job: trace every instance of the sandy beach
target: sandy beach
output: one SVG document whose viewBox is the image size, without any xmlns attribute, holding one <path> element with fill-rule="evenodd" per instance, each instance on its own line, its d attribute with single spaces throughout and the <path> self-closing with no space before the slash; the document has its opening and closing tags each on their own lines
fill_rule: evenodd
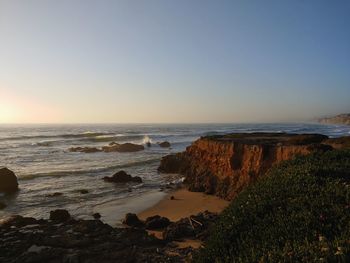
<svg viewBox="0 0 350 263">
<path fill-rule="evenodd" d="M 228 206 L 229 202 L 212 195 L 208 195 L 203 193 L 195 192 L 191 192 L 184 188 L 169 193 L 159 202 L 153 206 L 145 210 L 138 214 L 139 218 L 143 220 L 151 216 L 158 215 L 169 218 L 172 221 L 176 221 L 182 218 L 187 217 L 194 215 L 207 210 L 211 212 L 219 213 Z M 175 199 L 171 200 L 172 195 Z"/>
</svg>

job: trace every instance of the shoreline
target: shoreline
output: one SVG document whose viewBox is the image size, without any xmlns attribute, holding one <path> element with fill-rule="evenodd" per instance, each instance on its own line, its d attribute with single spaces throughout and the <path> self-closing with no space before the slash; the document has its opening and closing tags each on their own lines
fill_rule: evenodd
<svg viewBox="0 0 350 263">
<path fill-rule="evenodd" d="M 208 195 L 204 193 L 200 192 L 191 192 L 183 186 L 181 188 L 171 191 L 167 192 L 165 196 L 158 202 L 138 213 L 138 217 L 142 220 L 144 220 L 148 217 L 159 215 L 163 217 L 167 217 L 171 221 L 177 221 L 184 218 L 206 211 L 217 213 L 221 212 L 228 206 L 230 202 L 213 195 Z M 172 196 L 175 199 L 171 199 Z"/>
</svg>

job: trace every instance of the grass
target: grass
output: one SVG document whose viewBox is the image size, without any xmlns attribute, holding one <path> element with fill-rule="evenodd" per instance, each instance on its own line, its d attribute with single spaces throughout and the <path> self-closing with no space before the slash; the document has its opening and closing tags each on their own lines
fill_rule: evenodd
<svg viewBox="0 0 350 263">
<path fill-rule="evenodd" d="M 299 157 L 293 160 L 285 162 L 274 168 L 263 178 L 242 192 L 238 196 L 223 213 L 205 246 L 194 258 L 194 262 L 346 262 L 350 262 L 350 150 L 345 151 L 332 151 L 321 154 L 316 154 L 305 157 Z"/>
</svg>

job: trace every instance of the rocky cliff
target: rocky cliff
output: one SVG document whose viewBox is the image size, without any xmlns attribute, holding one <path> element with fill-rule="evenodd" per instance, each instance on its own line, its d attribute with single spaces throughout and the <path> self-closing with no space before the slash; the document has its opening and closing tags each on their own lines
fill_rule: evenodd
<svg viewBox="0 0 350 263">
<path fill-rule="evenodd" d="M 350 113 L 348 114 L 340 114 L 336 116 L 330 117 L 319 119 L 320 124 L 321 123 L 330 124 L 341 124 L 350 125 Z"/>
<path fill-rule="evenodd" d="M 261 176 L 270 168 L 275 164 L 292 158 L 298 155 L 306 155 L 318 151 L 325 151 L 334 149 L 330 144 L 337 144 L 341 149 L 342 141 L 330 139 L 327 136 L 314 134 L 304 135 L 296 135 L 281 133 L 254 133 L 250 134 L 232 134 L 220 136 L 203 137 L 196 141 L 182 153 L 167 156 L 162 159 L 159 172 L 180 173 L 186 176 L 185 181 L 191 191 L 196 191 L 205 192 L 209 194 L 215 194 L 226 199 L 231 200 L 244 188 Z M 349 137 L 345 141 L 350 142 Z"/>
</svg>

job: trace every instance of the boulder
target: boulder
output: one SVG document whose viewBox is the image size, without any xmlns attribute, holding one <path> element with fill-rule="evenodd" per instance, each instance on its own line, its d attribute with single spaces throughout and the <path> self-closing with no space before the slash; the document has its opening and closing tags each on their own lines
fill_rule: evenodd
<svg viewBox="0 0 350 263">
<path fill-rule="evenodd" d="M 70 150 L 68 151 L 72 152 L 76 152 L 91 153 L 101 152 L 102 150 L 95 147 L 72 147 L 68 149 Z"/>
<path fill-rule="evenodd" d="M 144 147 L 145 146 L 136 144 L 130 143 L 119 144 L 114 142 L 112 143 L 109 144 L 111 145 L 102 147 L 102 151 L 107 152 L 136 152 L 144 150 Z"/>
<path fill-rule="evenodd" d="M 64 222 L 68 221 L 71 217 L 71 216 L 67 210 L 61 209 L 56 209 L 58 210 L 50 211 L 50 220 L 51 220 L 58 223 Z"/>
<path fill-rule="evenodd" d="M 171 147 L 171 146 L 170 142 L 166 141 L 159 143 L 159 146 L 165 148 L 167 148 Z"/>
<path fill-rule="evenodd" d="M 127 183 L 129 182 L 142 183 L 142 179 L 141 178 L 137 176 L 133 177 L 122 170 L 116 173 L 111 177 L 104 177 L 103 180 L 107 182 L 120 183 Z"/>
<path fill-rule="evenodd" d="M 166 227 L 171 223 L 169 219 L 165 217 L 162 217 L 158 215 L 155 216 L 149 217 L 148 217 L 145 222 L 146 229 L 152 230 L 161 229 L 165 228 Z"/>
<path fill-rule="evenodd" d="M 136 214 L 131 213 L 127 213 L 129 214 L 126 214 L 125 218 L 122 223 L 128 226 L 133 227 L 143 227 L 144 225 L 144 223 L 138 218 Z"/>
<path fill-rule="evenodd" d="M 1 168 L 0 171 L 0 192 L 8 193 L 12 193 L 18 190 L 18 185 L 17 176 L 10 170 L 6 168 Z"/>
</svg>

